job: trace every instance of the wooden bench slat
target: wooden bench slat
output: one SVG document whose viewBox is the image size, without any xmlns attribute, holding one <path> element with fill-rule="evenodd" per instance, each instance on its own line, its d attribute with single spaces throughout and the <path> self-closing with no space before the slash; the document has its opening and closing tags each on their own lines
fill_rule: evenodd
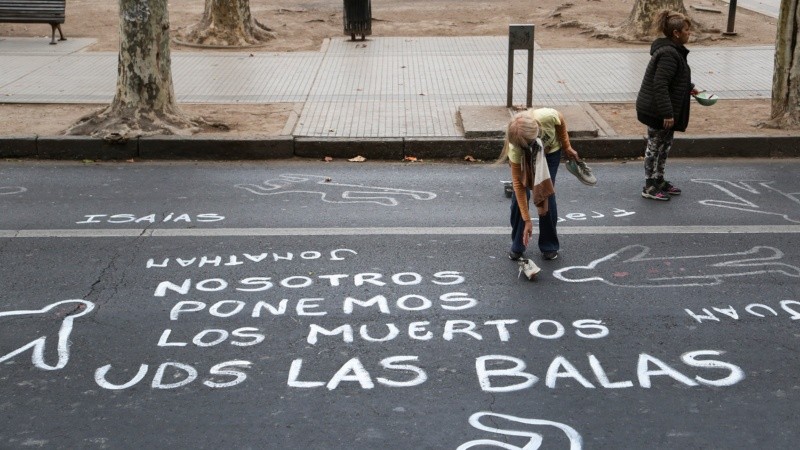
<svg viewBox="0 0 800 450">
<path fill-rule="evenodd" d="M 55 33 L 57 28 L 62 40 L 66 40 L 65 39 L 61 30 L 60 24 L 65 22 L 65 16 L 66 0 L 29 0 L 25 1 L 15 0 L 0 0 L 0 22 L 17 23 L 47 23 L 51 25 L 52 31 L 51 44 L 55 44 Z"/>
</svg>

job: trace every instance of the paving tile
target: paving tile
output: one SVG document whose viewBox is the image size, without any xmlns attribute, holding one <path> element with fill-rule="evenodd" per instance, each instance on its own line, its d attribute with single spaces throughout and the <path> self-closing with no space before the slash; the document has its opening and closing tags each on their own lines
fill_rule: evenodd
<svg viewBox="0 0 800 450">
<path fill-rule="evenodd" d="M 1 100 L 6 102 L 29 103 L 109 103 L 113 98 L 116 86 L 117 54 L 105 53 L 82 53 L 51 58 L 48 63 L 37 68 L 20 79 L 3 86 L 0 90 Z M 17 58 L 12 57 L 16 62 Z"/>
<path fill-rule="evenodd" d="M 67 40 L 63 41 L 57 41 L 57 45 L 50 45 L 50 37 L 0 37 L 0 55 L 12 54 L 33 55 L 31 54 L 60 55 L 72 53 L 84 50 L 96 42 L 96 39 L 90 38 L 70 38 L 67 34 Z"/>
<path fill-rule="evenodd" d="M 393 137 L 460 137 L 456 114 L 460 105 L 505 106 L 507 93 L 507 36 L 485 37 L 385 37 L 353 42 L 345 38 L 333 38 L 322 52 L 286 53 L 173 52 L 173 78 L 178 101 L 192 103 L 299 103 L 303 105 L 293 134 L 302 137 L 368 138 Z M 533 106 L 575 105 L 581 102 L 634 102 L 649 56 L 646 49 L 537 49 L 534 53 Z M 4 53 L 0 43 L 0 102 L 63 103 L 107 103 L 112 100 L 116 84 L 116 53 L 65 52 L 61 54 Z M 722 98 L 770 98 L 774 48 L 770 46 L 748 47 L 692 47 L 689 59 L 697 87 L 712 91 Z M 514 53 L 513 105 L 525 105 L 527 51 Z"/>
<path fill-rule="evenodd" d="M 777 19 L 780 11 L 781 0 L 738 0 L 737 5 L 738 8 L 744 8 Z M 727 8 L 730 4 L 730 0 L 722 0 L 726 5 Z M 734 27 L 734 31 L 736 31 L 736 27 Z M 728 11 L 726 8 L 726 15 Z"/>
<path fill-rule="evenodd" d="M 14 90 L 3 89 L 4 87 L 17 80 L 52 62 L 54 58 L 46 56 L 14 55 L 0 54 L 0 67 L 3 67 L 0 71 L 0 96 L 11 94 Z"/>
</svg>

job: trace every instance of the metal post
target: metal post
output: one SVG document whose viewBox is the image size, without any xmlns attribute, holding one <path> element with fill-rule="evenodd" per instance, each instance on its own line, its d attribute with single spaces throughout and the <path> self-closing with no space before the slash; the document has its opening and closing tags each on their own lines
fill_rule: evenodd
<svg viewBox="0 0 800 450">
<path fill-rule="evenodd" d="M 728 35 L 732 36 L 738 34 L 734 31 L 735 21 L 735 16 L 736 10 L 737 0 L 730 0 L 727 26 L 727 30 L 722 35 Z"/>
<path fill-rule="evenodd" d="M 512 107 L 513 99 L 514 52 L 516 50 L 528 50 L 526 106 L 532 107 L 533 85 L 534 53 L 534 34 L 535 26 L 531 24 L 525 24 L 523 25 L 509 25 L 508 83 L 507 88 L 507 107 Z"/>
</svg>

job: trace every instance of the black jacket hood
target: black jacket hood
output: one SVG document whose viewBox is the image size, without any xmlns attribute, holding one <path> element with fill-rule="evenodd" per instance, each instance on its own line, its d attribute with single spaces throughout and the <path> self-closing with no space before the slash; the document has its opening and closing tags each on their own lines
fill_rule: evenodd
<svg viewBox="0 0 800 450">
<path fill-rule="evenodd" d="M 637 119 L 648 126 L 657 129 L 663 129 L 664 119 L 669 118 L 674 118 L 673 130 L 678 131 L 685 131 L 688 124 L 690 108 L 690 93 L 694 86 L 691 81 L 691 70 L 688 64 L 687 57 L 689 51 L 686 47 L 664 37 L 655 40 L 650 47 L 651 58 L 646 69 L 636 102 Z"/>
<path fill-rule="evenodd" d="M 674 48 L 685 57 L 688 55 L 689 51 L 684 45 L 677 44 L 670 39 L 665 37 L 656 39 L 651 43 L 650 53 L 651 57 L 657 50 L 668 46 Z"/>
</svg>

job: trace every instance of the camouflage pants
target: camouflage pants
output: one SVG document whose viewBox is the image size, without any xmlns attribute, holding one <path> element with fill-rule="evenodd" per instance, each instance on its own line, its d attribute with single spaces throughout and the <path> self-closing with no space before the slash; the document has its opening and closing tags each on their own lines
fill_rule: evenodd
<svg viewBox="0 0 800 450">
<path fill-rule="evenodd" d="M 647 143 L 644 161 L 645 175 L 646 179 L 663 179 L 666 160 L 673 142 L 674 133 L 674 129 L 656 129 L 648 126 L 647 131 Z"/>
</svg>

